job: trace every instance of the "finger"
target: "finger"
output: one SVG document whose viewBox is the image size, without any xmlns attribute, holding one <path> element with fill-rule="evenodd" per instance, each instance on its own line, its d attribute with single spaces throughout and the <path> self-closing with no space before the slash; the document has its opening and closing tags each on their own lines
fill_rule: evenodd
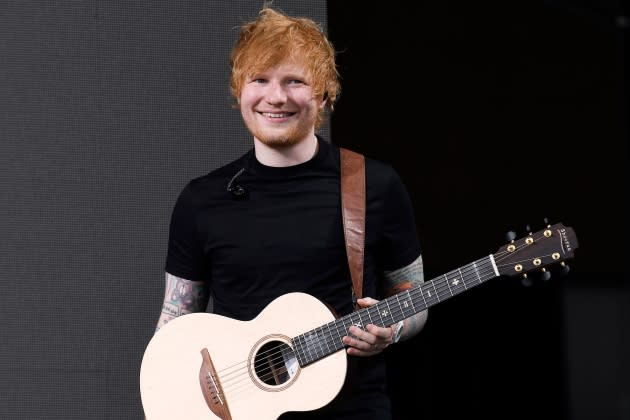
<svg viewBox="0 0 630 420">
<path fill-rule="evenodd" d="M 372 324 L 367 325 L 366 330 L 375 337 L 375 341 L 369 341 L 374 343 L 383 350 L 384 349 L 393 343 L 394 337 L 394 330 L 390 327 L 379 327 Z"/>
<path fill-rule="evenodd" d="M 381 352 L 383 349 L 378 347 L 377 345 L 370 345 L 364 342 L 362 343 L 358 343 L 357 346 L 358 347 L 350 346 L 346 350 L 349 355 L 356 356 L 371 356 Z"/>
<path fill-rule="evenodd" d="M 368 307 L 373 305 L 379 302 L 379 301 L 370 297 L 366 297 L 358 299 L 357 298 L 357 302 L 359 306 L 364 307 Z"/>
<path fill-rule="evenodd" d="M 373 344 L 379 339 L 369 331 L 370 326 L 376 327 L 369 323 L 367 327 L 366 325 L 366 330 L 356 326 L 350 326 L 348 331 L 350 336 L 362 341 L 366 342 L 369 344 Z"/>
<path fill-rule="evenodd" d="M 363 350 L 369 350 L 372 345 L 376 344 L 376 338 L 372 335 L 361 330 L 355 333 L 353 329 L 348 336 L 343 337 L 342 341 L 347 345 Z"/>
</svg>

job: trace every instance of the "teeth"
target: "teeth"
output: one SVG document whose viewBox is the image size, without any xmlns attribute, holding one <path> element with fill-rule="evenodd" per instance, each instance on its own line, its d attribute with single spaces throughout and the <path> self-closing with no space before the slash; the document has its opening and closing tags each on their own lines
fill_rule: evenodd
<svg viewBox="0 0 630 420">
<path fill-rule="evenodd" d="M 262 115 L 269 118 L 285 118 L 291 115 L 291 113 L 273 113 L 263 112 Z"/>
</svg>

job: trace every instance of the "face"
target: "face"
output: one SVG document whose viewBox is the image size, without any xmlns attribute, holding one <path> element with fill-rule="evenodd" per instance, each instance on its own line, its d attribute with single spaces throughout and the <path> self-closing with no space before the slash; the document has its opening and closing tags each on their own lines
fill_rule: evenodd
<svg viewBox="0 0 630 420">
<path fill-rule="evenodd" d="M 323 100 L 314 98 L 312 88 L 307 79 L 306 71 L 299 65 L 289 62 L 283 62 L 262 72 L 253 75 L 245 80 L 240 97 L 240 107 L 243 119 L 247 127 L 256 139 L 269 146 L 284 147 L 299 143 L 310 136 L 314 136 L 314 127 L 319 110 L 325 105 Z"/>
</svg>

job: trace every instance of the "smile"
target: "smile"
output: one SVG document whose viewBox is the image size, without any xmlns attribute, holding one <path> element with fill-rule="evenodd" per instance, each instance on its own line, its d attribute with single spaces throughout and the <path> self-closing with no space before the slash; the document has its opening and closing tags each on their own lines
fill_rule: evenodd
<svg viewBox="0 0 630 420">
<path fill-rule="evenodd" d="M 278 113 L 264 112 L 260 112 L 260 114 L 268 118 L 286 118 L 291 116 L 295 114 L 296 113 L 286 112 Z"/>
</svg>

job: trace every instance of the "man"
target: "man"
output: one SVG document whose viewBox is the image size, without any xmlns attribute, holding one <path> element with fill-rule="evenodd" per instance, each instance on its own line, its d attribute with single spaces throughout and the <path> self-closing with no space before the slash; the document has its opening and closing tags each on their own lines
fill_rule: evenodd
<svg viewBox="0 0 630 420">
<path fill-rule="evenodd" d="M 231 56 L 231 88 L 244 122 L 253 136 L 253 149 L 239 159 L 190 182 L 183 190 L 173 210 L 166 266 L 166 283 L 164 304 L 157 328 L 184 314 L 205 311 L 211 295 L 213 312 L 233 319 L 252 320 L 276 297 L 295 291 L 305 292 L 328 304 L 338 316 L 353 312 L 352 284 L 345 247 L 341 207 L 339 149 L 316 135 L 327 110 L 331 111 L 340 91 L 334 49 L 318 25 L 308 19 L 288 17 L 266 6 L 254 21 L 244 25 Z M 403 291 L 423 281 L 422 263 L 411 203 L 402 182 L 391 166 L 366 158 L 366 229 L 364 260 L 363 297 L 357 304 L 369 308 L 377 299 Z M 294 418 L 383 420 L 391 417 L 389 400 L 387 396 L 384 350 L 398 340 L 404 340 L 418 333 L 426 322 L 426 310 L 392 326 L 351 326 L 342 340 L 348 356 L 348 372 L 343 388 L 332 402 L 321 409 L 283 414 L 282 419 Z"/>
</svg>

